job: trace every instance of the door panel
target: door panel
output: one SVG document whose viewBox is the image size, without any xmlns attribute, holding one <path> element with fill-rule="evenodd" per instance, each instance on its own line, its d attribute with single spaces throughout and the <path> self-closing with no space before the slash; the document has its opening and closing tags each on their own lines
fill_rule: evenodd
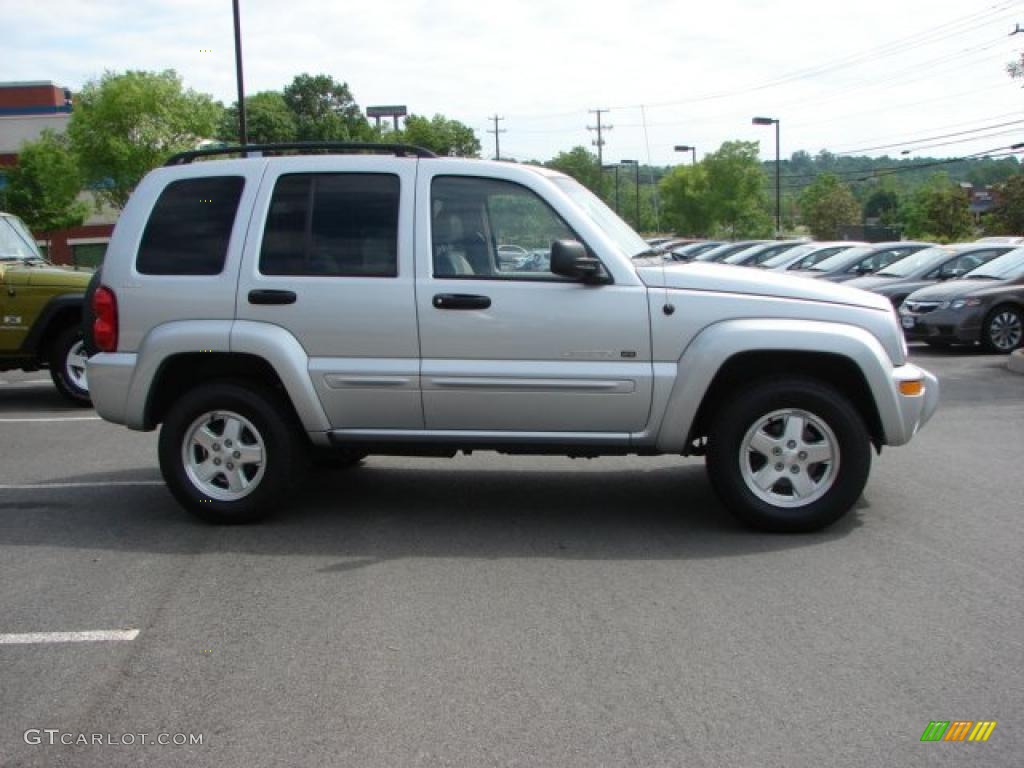
<svg viewBox="0 0 1024 768">
<path fill-rule="evenodd" d="M 419 360 L 412 250 L 415 162 L 396 164 L 393 159 L 371 157 L 319 157 L 269 169 L 254 214 L 237 301 L 238 318 L 276 324 L 293 333 L 310 357 L 309 373 L 333 428 L 370 428 L 423 429 L 422 406 L 419 394 Z"/>
<path fill-rule="evenodd" d="M 554 276 L 548 268 L 551 240 L 576 237 L 570 227 L 532 191 L 511 182 L 440 175 L 428 178 L 420 174 L 418 198 L 432 201 L 427 215 L 422 207 L 417 232 L 418 303 L 422 357 L 421 379 L 426 429 L 435 430 L 469 430 L 626 433 L 643 429 L 650 413 L 652 373 L 646 287 L 639 285 L 588 285 Z M 522 258 L 499 257 L 498 247 L 514 245 L 528 253 Z M 454 307 L 440 298 L 450 296 L 474 297 Z"/>
</svg>

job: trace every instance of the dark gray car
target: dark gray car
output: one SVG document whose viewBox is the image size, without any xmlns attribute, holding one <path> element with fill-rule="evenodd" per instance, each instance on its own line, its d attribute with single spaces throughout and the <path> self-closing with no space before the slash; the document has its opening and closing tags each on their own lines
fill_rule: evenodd
<svg viewBox="0 0 1024 768">
<path fill-rule="evenodd" d="M 910 295 L 900 307 L 901 320 L 907 340 L 922 340 L 933 346 L 947 346 L 951 344 L 980 342 L 992 352 L 1008 353 L 1024 344 L 1024 248 L 1016 248 L 973 270 L 961 278 L 918 290 Z"/>
<path fill-rule="evenodd" d="M 888 297 L 897 308 L 912 292 L 936 283 L 959 277 L 997 257 L 1014 249 L 1013 245 L 1002 245 L 969 243 L 926 248 L 899 260 L 874 274 L 849 281 L 847 285 L 871 291 Z"/>
<path fill-rule="evenodd" d="M 806 238 L 797 240 L 771 241 L 754 245 L 734 253 L 721 261 L 725 263 L 742 266 L 757 266 L 770 259 L 807 243 Z"/>
<path fill-rule="evenodd" d="M 815 264 L 807 270 L 802 270 L 792 273 L 802 276 L 819 278 L 834 282 L 843 282 L 876 272 L 913 253 L 934 246 L 934 243 L 906 241 L 872 244 L 848 249 Z"/>
<path fill-rule="evenodd" d="M 719 262 L 732 255 L 751 246 L 762 243 L 771 242 L 766 240 L 745 240 L 747 241 L 728 242 L 700 254 L 693 259 L 694 261 L 715 262 Z"/>
</svg>

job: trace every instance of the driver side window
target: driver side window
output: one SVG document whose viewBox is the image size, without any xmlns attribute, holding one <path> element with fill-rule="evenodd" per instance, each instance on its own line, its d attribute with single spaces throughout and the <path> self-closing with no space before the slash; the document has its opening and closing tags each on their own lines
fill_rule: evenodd
<svg viewBox="0 0 1024 768">
<path fill-rule="evenodd" d="M 431 231 L 434 277 L 477 279 L 564 280 L 550 271 L 550 253 L 552 242 L 561 239 L 578 239 L 566 222 L 537 195 L 525 187 L 506 181 L 470 177 L 440 176 L 433 179 L 431 191 Z"/>
</svg>

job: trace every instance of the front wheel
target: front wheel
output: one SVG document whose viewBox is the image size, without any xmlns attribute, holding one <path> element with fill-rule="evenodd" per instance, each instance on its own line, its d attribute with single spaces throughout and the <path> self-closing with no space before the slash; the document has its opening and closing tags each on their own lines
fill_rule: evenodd
<svg viewBox="0 0 1024 768">
<path fill-rule="evenodd" d="M 214 382 L 187 393 L 170 408 L 164 420 L 159 439 L 159 456 L 161 471 L 170 491 L 184 508 L 207 521 L 217 523 L 245 523 L 257 521 L 271 513 L 287 488 L 298 451 L 296 431 L 282 414 L 285 410 L 271 392 L 258 387 L 244 387 L 231 383 Z"/>
<path fill-rule="evenodd" d="M 866 484 L 871 462 L 870 437 L 858 412 L 843 394 L 822 382 L 798 378 L 764 381 L 738 393 L 718 412 L 710 430 L 706 464 L 712 484 L 722 501 L 741 522 L 756 529 L 783 532 L 804 532 L 822 529 L 839 519 L 855 504 Z"/>
<path fill-rule="evenodd" d="M 982 343 L 987 350 L 994 353 L 1007 354 L 1021 346 L 1024 341 L 1024 316 L 1021 311 L 1011 306 L 1001 306 L 993 310 L 985 320 L 982 333 Z"/>
<path fill-rule="evenodd" d="M 87 355 L 80 327 L 72 326 L 65 329 L 58 334 L 50 351 L 49 368 L 52 380 L 58 391 L 65 399 L 77 406 L 86 407 L 91 406 L 86 369 Z"/>
</svg>

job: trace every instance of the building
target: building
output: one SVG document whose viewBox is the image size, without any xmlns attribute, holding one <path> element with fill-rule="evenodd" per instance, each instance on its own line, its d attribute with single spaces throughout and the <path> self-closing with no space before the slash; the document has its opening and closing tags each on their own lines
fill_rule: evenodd
<svg viewBox="0 0 1024 768">
<path fill-rule="evenodd" d="M 37 140 L 46 129 L 61 134 L 65 132 L 73 110 L 72 91 L 51 81 L 29 81 L 25 82 L 0 82 L 0 190 L 3 185 L 3 168 L 16 165 L 19 151 L 24 143 Z M 82 227 L 47 234 L 48 240 L 40 233 L 36 233 L 38 243 L 54 263 L 94 266 L 101 262 L 112 232 L 117 213 L 109 211 L 95 211 L 95 206 L 90 205 L 94 212 Z M 92 204 L 95 198 L 88 192 L 83 192 L 83 198 Z"/>
</svg>

